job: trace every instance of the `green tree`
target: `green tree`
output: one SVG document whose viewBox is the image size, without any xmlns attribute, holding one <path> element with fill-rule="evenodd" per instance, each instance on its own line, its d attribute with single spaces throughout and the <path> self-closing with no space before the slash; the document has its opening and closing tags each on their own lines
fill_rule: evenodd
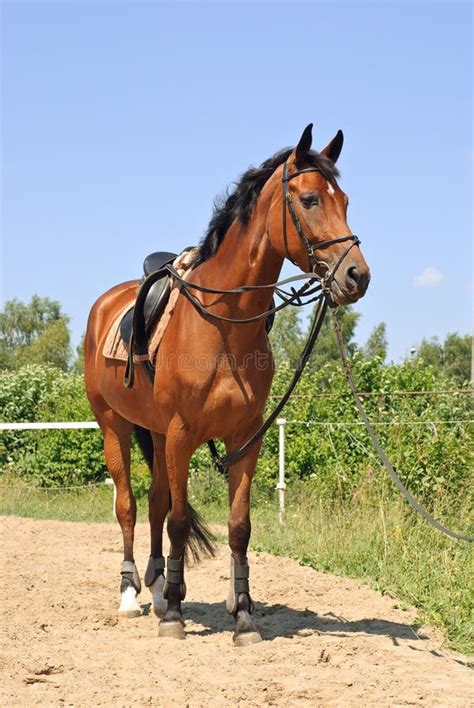
<svg viewBox="0 0 474 708">
<path fill-rule="evenodd" d="M 468 335 L 462 336 L 456 333 L 451 333 L 447 335 L 444 344 L 444 369 L 446 374 L 452 379 L 462 383 L 470 380 L 471 376 L 472 338 Z"/>
<path fill-rule="evenodd" d="M 386 324 L 382 322 L 374 327 L 367 340 L 367 341 L 362 350 L 362 355 L 365 360 L 370 360 L 377 356 L 381 357 L 382 361 L 385 361 L 387 353 L 388 343 L 386 333 Z"/>
<path fill-rule="evenodd" d="M 433 337 L 429 339 L 423 338 L 416 352 L 416 360 L 422 360 L 425 365 L 432 366 L 436 372 L 440 372 L 443 367 L 443 346 L 437 337 Z"/>
<path fill-rule="evenodd" d="M 275 361 L 277 366 L 285 362 L 294 367 L 303 349 L 304 341 L 301 322 L 297 308 L 291 307 L 287 307 L 276 315 L 275 322 L 270 334 L 270 340 Z"/>
<path fill-rule="evenodd" d="M 0 364 L 3 369 L 16 369 L 28 363 L 39 363 L 50 364 L 64 370 L 68 368 L 71 355 L 70 337 L 68 325 L 69 318 L 62 314 L 60 303 L 52 300 L 34 295 L 28 304 L 15 299 L 6 302 L 3 310 L 0 314 Z"/>
<path fill-rule="evenodd" d="M 425 364 L 431 366 L 437 373 L 441 373 L 461 384 L 470 380 L 471 372 L 472 341 L 470 335 L 460 335 L 456 333 L 451 333 L 446 336 L 445 340 L 442 344 L 437 337 L 422 340 L 416 354 L 416 358 Z"/>
<path fill-rule="evenodd" d="M 83 374 L 84 370 L 84 342 L 85 334 L 83 334 L 79 344 L 76 348 L 76 358 L 74 362 L 73 367 L 74 372 L 79 374 Z"/>
<path fill-rule="evenodd" d="M 333 325 L 331 321 L 331 313 L 328 312 L 315 345 L 313 352 L 308 363 L 309 369 L 314 371 L 319 369 L 328 364 L 336 364 L 340 362 L 340 356 L 335 333 Z M 333 313 L 339 322 L 341 326 L 342 333 L 348 355 L 352 356 L 358 348 L 354 340 L 355 330 L 360 314 L 354 311 L 351 306 L 346 306 L 342 307 L 338 307 Z"/>
</svg>

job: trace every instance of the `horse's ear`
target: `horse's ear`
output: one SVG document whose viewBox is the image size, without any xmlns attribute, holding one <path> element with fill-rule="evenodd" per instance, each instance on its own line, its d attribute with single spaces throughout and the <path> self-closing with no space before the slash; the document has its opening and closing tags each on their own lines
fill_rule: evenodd
<svg viewBox="0 0 474 708">
<path fill-rule="evenodd" d="M 337 134 L 325 148 L 321 152 L 321 154 L 327 157 L 334 163 L 336 163 L 342 149 L 344 138 L 342 131 L 338 130 Z"/>
<path fill-rule="evenodd" d="M 295 149 L 295 160 L 297 165 L 301 164 L 304 162 L 307 155 L 311 147 L 312 143 L 312 131 L 313 125 L 311 122 L 304 130 L 297 146 Z"/>
</svg>

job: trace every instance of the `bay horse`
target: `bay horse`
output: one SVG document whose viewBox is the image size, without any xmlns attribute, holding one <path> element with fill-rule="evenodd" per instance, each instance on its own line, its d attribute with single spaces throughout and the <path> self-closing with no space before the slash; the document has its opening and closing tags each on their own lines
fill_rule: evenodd
<svg viewBox="0 0 474 708">
<path fill-rule="evenodd" d="M 88 398 L 103 434 L 106 465 L 116 487 L 116 513 L 123 535 L 120 612 L 133 617 L 141 613 L 137 598 L 142 586 L 133 553 L 136 506 L 130 482 L 130 445 L 134 430 L 152 473 L 149 500 L 151 552 L 144 580 L 151 592 L 154 613 L 161 617 L 158 636 L 185 638 L 181 604 L 185 596 L 184 550 L 212 552 L 212 538 L 198 514 L 188 503 L 187 490 L 190 457 L 201 444 L 212 439 L 222 440 L 229 454 L 251 437 L 260 426 L 273 375 L 273 361 L 264 319 L 239 325 L 203 315 L 181 292 L 157 354 L 154 384 L 150 383 L 143 367 L 138 364 L 133 388 L 123 387 L 124 362 L 107 360 L 102 353 L 106 334 L 121 312 L 135 301 L 138 281 L 134 280 L 119 284 L 100 296 L 90 312 L 85 339 L 85 381 Z M 232 289 L 242 285 L 265 285 L 277 281 L 285 258 L 322 279 L 330 273 L 327 290 L 334 305 L 353 303 L 365 294 L 370 278 L 369 270 L 346 220 L 348 199 L 337 183 L 339 174 L 335 165 L 343 145 L 342 131 L 319 153 L 312 150 L 312 123 L 304 131 L 296 148 L 281 150 L 257 168 L 248 169 L 221 205 L 216 205 L 206 234 L 199 247 L 198 260 L 189 280 L 207 288 Z M 251 616 L 253 604 L 250 594 L 247 552 L 250 536 L 250 488 L 260 448 L 259 441 L 228 470 L 229 506 L 230 588 L 226 606 L 235 619 L 234 643 L 242 646 L 262 640 Z M 199 291 L 199 299 L 212 313 L 232 319 L 250 318 L 269 309 L 274 291 L 263 288 L 237 294 L 217 295 Z M 166 516 L 170 548 L 166 569 L 162 551 L 162 534 Z"/>
</svg>

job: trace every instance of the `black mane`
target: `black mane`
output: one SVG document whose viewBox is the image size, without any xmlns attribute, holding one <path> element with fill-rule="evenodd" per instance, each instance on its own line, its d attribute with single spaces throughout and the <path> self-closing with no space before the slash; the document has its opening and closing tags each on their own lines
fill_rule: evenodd
<svg viewBox="0 0 474 708">
<path fill-rule="evenodd" d="M 198 263 L 202 263 L 212 257 L 217 251 L 233 221 L 238 218 L 242 224 L 247 225 L 258 197 L 265 183 L 279 166 L 286 161 L 293 149 L 288 147 L 278 152 L 257 168 L 249 168 L 235 185 L 234 190 L 215 200 L 213 213 L 206 233 L 199 246 Z M 317 167 L 325 179 L 332 180 L 338 177 L 339 173 L 333 162 L 326 157 L 314 151 L 310 151 L 304 161 L 310 166 Z"/>
</svg>

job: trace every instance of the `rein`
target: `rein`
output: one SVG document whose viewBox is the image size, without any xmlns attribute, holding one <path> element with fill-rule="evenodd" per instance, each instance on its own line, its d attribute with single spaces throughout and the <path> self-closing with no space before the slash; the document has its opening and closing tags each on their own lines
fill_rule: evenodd
<svg viewBox="0 0 474 708">
<path fill-rule="evenodd" d="M 307 295 L 311 295 L 322 290 L 322 283 L 311 290 L 307 289 L 317 280 L 314 275 L 309 273 L 296 276 L 271 284 L 266 285 L 244 286 L 230 290 L 226 290 L 212 289 L 189 282 L 178 275 L 172 265 L 168 265 L 164 267 L 180 285 L 185 294 L 195 307 L 203 316 L 207 316 L 217 320 L 238 324 L 242 324 L 254 322 L 266 318 L 270 315 L 280 311 L 289 305 L 300 306 L 307 304 L 313 300 L 302 302 L 300 298 L 303 294 Z M 204 305 L 194 294 L 189 291 L 195 289 L 201 292 L 216 294 L 238 294 L 259 289 L 273 289 L 283 301 L 280 305 L 275 306 L 255 316 L 248 318 L 232 318 L 216 314 L 209 311 L 209 306 Z M 279 286 L 303 279 L 308 281 L 298 290 L 291 293 L 287 293 L 281 290 Z M 283 297 L 281 293 L 285 293 Z"/>
</svg>

